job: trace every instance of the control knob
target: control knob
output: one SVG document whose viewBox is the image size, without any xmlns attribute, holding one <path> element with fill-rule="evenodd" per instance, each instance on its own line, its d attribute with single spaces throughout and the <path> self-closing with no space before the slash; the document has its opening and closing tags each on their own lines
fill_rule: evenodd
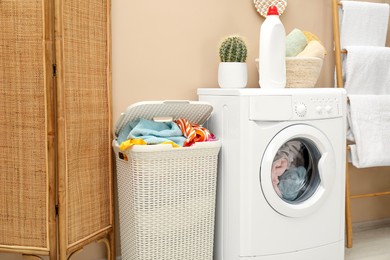
<svg viewBox="0 0 390 260">
<path fill-rule="evenodd" d="M 301 117 L 305 116 L 307 109 L 305 104 L 299 103 L 301 104 L 296 105 L 296 109 L 295 107 L 297 115 Z"/>
<path fill-rule="evenodd" d="M 322 107 L 320 106 L 318 106 L 315 108 L 317 113 L 320 114 L 322 113 Z"/>
</svg>

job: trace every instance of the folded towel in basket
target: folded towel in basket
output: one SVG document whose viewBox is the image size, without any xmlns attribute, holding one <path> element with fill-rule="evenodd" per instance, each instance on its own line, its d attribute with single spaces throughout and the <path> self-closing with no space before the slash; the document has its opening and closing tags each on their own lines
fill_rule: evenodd
<svg viewBox="0 0 390 260">
<path fill-rule="evenodd" d="M 307 44 L 307 39 L 304 33 L 300 30 L 295 28 L 286 36 L 286 57 L 294 57 L 298 55 L 299 53 L 303 51 Z"/>
<path fill-rule="evenodd" d="M 381 3 L 374 3 L 354 1 L 341 1 L 342 5 L 340 36 L 341 46 L 343 49 L 347 46 L 385 46 L 389 15 L 389 5 Z"/>
<path fill-rule="evenodd" d="M 343 63 L 344 68 L 343 70 L 345 74 L 345 88 L 348 94 L 368 94 L 377 95 L 390 94 L 390 71 L 389 67 L 390 63 L 390 48 L 386 47 L 353 46 L 345 48 L 349 51 Z"/>
<path fill-rule="evenodd" d="M 360 168 L 380 166 L 390 166 L 390 95 L 349 95 L 350 105 L 348 115 L 349 124 L 354 137 L 355 143 L 354 145 L 350 145 L 352 162 L 355 167 Z"/>
<path fill-rule="evenodd" d="M 148 144 L 158 144 L 171 141 L 175 143 L 180 146 L 182 146 L 186 140 L 177 124 L 173 122 L 157 122 L 149 120 L 144 119 L 140 119 L 135 121 L 128 123 L 121 131 L 118 136 L 117 141 L 119 145 L 123 142 L 129 139 L 142 139 Z"/>
<path fill-rule="evenodd" d="M 297 57 L 317 57 L 323 59 L 324 59 L 326 54 L 326 50 L 324 46 L 318 41 L 317 40 L 313 40 L 311 41 L 310 41 L 302 52 L 297 55 Z"/>
</svg>

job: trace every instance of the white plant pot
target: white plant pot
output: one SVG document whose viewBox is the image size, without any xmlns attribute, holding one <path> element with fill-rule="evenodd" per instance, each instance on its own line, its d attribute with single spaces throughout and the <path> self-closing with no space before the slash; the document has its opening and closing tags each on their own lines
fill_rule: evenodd
<svg viewBox="0 0 390 260">
<path fill-rule="evenodd" d="M 245 62 L 222 62 L 219 64 L 218 75 L 218 83 L 221 88 L 242 88 L 246 87 L 248 78 L 247 65 Z"/>
</svg>

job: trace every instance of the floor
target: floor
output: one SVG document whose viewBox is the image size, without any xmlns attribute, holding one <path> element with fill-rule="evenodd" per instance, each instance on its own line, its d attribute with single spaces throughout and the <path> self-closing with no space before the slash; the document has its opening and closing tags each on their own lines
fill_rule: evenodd
<svg viewBox="0 0 390 260">
<path fill-rule="evenodd" d="M 383 227 L 379 227 L 371 229 L 364 230 L 354 231 L 353 238 L 353 249 L 345 249 L 345 260 L 390 260 L 390 224 Z"/>
<path fill-rule="evenodd" d="M 354 228 L 353 241 L 353 249 L 345 249 L 345 260 L 390 260 L 390 219 L 385 226 L 381 225 L 381 226 L 372 227 Z M 91 258 L 85 257 L 91 254 L 90 250 L 94 250 L 94 248 L 87 246 L 85 251 L 81 252 L 80 255 L 75 256 L 75 258 L 84 260 L 95 259 L 97 258 Z M 21 255 L 11 254 L 0 254 L 0 260 L 22 260 Z"/>
</svg>

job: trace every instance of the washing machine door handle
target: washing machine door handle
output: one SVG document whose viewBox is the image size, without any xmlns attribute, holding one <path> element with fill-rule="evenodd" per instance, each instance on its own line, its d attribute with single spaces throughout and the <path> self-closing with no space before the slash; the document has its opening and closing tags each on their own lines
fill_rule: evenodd
<svg viewBox="0 0 390 260">
<path fill-rule="evenodd" d="M 328 152 L 324 152 L 321 157 L 318 163 L 318 165 L 319 175 L 321 180 L 321 184 L 320 185 L 326 190 L 328 190 L 333 184 L 335 172 L 335 167 L 334 162 Z"/>
</svg>

